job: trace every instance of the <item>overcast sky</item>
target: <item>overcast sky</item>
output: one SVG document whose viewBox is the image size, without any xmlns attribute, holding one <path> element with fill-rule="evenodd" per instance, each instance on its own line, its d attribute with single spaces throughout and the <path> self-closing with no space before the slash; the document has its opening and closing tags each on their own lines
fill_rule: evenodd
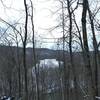
<svg viewBox="0 0 100 100">
<path fill-rule="evenodd" d="M 61 3 L 60 3 L 56 0 L 31 0 L 33 1 L 34 11 L 34 18 L 35 32 L 36 32 L 35 36 L 39 37 L 39 36 L 43 38 L 57 38 L 62 36 L 61 30 L 51 31 L 50 30 L 57 25 L 58 25 L 59 21 L 59 19 L 56 12 L 56 14 L 54 14 L 56 10 L 57 11 L 60 7 L 61 9 Z M 25 18 L 24 5 L 24 0 L 2 0 L 4 1 L 2 5 L 2 2 L 0 2 L 0 17 L 9 22 L 14 23 L 12 22 L 17 21 L 21 18 L 23 19 Z M 77 22 L 81 24 L 81 10 L 82 10 L 80 6 L 75 13 L 76 14 Z M 53 43 L 42 43 L 44 47 L 52 47 Z M 41 39 L 40 42 L 55 42 L 55 41 L 47 39 L 48 40 L 44 39 Z M 95 4 L 93 0 L 90 1 L 92 2 L 90 2 L 93 6 L 93 8 Z"/>
<path fill-rule="evenodd" d="M 31 0 L 33 1 L 34 11 L 34 22 L 36 34 L 37 36 L 37 34 L 44 38 L 54 38 L 59 37 L 62 35 L 60 34 L 56 34 L 56 32 L 52 32 L 48 30 L 56 26 L 58 23 L 56 19 L 57 19 L 57 16 L 54 15 L 54 12 L 58 9 L 60 5 L 58 1 L 54 0 Z M 4 0 L 3 5 L 1 1 L 0 3 L 1 10 L 0 8 L 0 10 L 1 14 L 0 12 L 0 17 L 9 22 L 10 22 L 14 23 L 13 22 L 25 17 L 24 14 L 24 3 L 23 1 L 25 0 Z M 52 40 L 46 40 L 42 39 L 41 41 L 55 42 L 51 39 Z M 45 42 L 45 46 L 51 46 L 52 44 L 50 43 L 46 44 Z"/>
</svg>

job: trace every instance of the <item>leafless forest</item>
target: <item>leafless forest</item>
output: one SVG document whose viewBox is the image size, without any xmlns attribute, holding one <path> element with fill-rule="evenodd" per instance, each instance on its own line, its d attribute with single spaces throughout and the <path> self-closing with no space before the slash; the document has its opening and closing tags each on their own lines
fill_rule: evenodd
<svg viewBox="0 0 100 100">
<path fill-rule="evenodd" d="M 55 23 L 49 28 L 45 27 L 42 29 L 47 31 L 46 35 L 41 35 L 41 33 L 38 33 L 39 27 L 37 30 L 35 21 L 36 5 L 35 0 L 21 0 L 18 2 L 19 6 L 21 2 L 23 2 L 23 6 L 21 10 L 15 9 L 12 5 L 18 0 L 13 0 L 13 3 L 9 4 L 10 0 L 0 0 L 1 9 L 0 12 L 5 11 L 4 15 L 0 14 L 0 96 L 14 96 L 15 100 L 100 100 L 100 60 L 100 4 L 100 0 L 36 0 L 40 3 L 51 2 L 56 2 L 58 5 L 55 4 L 55 7 L 51 9 L 47 8 L 47 6 L 43 9 L 48 9 L 51 14 L 51 20 L 53 16 L 56 21 L 56 26 Z M 49 40 L 52 40 L 52 48 L 45 47 L 50 45 Z M 7 19 L 7 12 L 11 10 L 12 11 Z M 18 16 L 18 14 L 13 12 L 17 12 L 23 16 Z M 46 23 L 50 26 L 50 22 L 43 22 Z M 41 19 L 41 15 L 37 17 Z M 52 36 L 56 34 L 57 37 Z M 13 18 L 9 17 L 13 15 Z M 51 34 L 51 37 L 47 34 Z M 1 100 L 7 100 L 6 98 Z M 16 20 L 16 15 L 18 17 Z M 45 41 L 46 43 L 48 45 L 45 45 Z M 45 48 L 43 46 L 44 44 Z M 41 13 L 44 14 L 46 13 Z"/>
</svg>

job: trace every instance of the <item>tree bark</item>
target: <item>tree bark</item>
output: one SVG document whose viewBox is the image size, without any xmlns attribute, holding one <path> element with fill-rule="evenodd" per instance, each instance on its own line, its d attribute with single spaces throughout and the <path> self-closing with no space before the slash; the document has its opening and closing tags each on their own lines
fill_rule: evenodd
<svg viewBox="0 0 100 100">
<path fill-rule="evenodd" d="M 94 23 L 93 21 L 94 17 L 93 19 L 91 11 L 89 7 L 89 2 L 88 5 L 88 10 L 90 22 L 92 33 L 93 37 L 93 41 L 94 53 L 94 57 L 95 71 L 95 95 L 98 96 L 98 64 L 99 54 L 97 42 L 95 34 Z"/>
<path fill-rule="evenodd" d="M 70 61 L 73 74 L 74 87 L 75 91 L 74 94 L 75 92 L 75 98 L 74 99 L 78 100 L 78 87 L 77 80 L 75 67 L 73 59 L 72 46 L 72 15 L 70 2 L 71 1 L 67 0 L 67 4 L 68 8 L 66 9 L 68 9 L 69 19 L 69 47 L 70 57 Z"/>
<path fill-rule="evenodd" d="M 84 52 L 83 50 L 84 54 L 84 58 L 85 64 L 87 70 L 87 74 L 88 73 L 86 77 L 87 77 L 88 85 L 88 89 L 90 98 L 94 100 L 95 100 L 95 94 L 94 96 L 95 91 L 94 90 L 93 79 L 92 70 L 90 62 L 89 48 L 88 45 L 87 34 L 86 21 L 86 16 L 88 8 L 88 4 L 87 6 L 88 2 L 87 0 L 83 0 L 83 5 L 82 18 L 82 30 L 83 36 L 83 40 Z"/>
<path fill-rule="evenodd" d="M 26 58 L 26 46 L 27 36 L 27 32 L 28 18 L 28 11 L 27 7 L 26 0 L 24 0 L 25 12 L 26 16 L 25 17 L 25 31 L 23 45 L 23 61 L 24 71 L 25 85 L 25 100 L 28 100 L 28 91 L 27 78 L 27 71 Z"/>
<path fill-rule="evenodd" d="M 33 16 L 33 4 L 31 0 L 30 0 L 31 4 L 32 11 L 31 20 L 32 26 L 32 30 L 33 38 L 32 36 L 33 46 L 33 60 L 35 69 L 36 81 L 36 96 L 37 98 L 35 99 L 40 100 L 40 96 L 39 87 L 39 74 L 36 64 L 36 58 L 35 45 L 35 38 L 34 29 Z"/>
</svg>

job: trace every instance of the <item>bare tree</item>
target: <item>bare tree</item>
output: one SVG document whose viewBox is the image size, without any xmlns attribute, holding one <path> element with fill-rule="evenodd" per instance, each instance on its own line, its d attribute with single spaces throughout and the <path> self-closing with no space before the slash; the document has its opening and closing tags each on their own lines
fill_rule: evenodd
<svg viewBox="0 0 100 100">
<path fill-rule="evenodd" d="M 88 75 L 87 74 L 88 79 L 87 79 L 89 83 L 88 84 L 89 90 L 88 88 L 89 94 L 91 99 L 95 100 L 95 96 L 94 92 L 95 94 L 95 89 L 93 83 L 93 76 L 90 62 L 89 48 L 88 45 L 87 34 L 86 21 L 87 12 L 88 8 L 88 0 L 83 0 L 83 5 L 82 18 L 82 28 L 83 40 L 84 52 L 84 56 L 85 60 L 84 58 L 86 66 Z"/>
<path fill-rule="evenodd" d="M 25 12 L 25 31 L 23 43 L 23 62 L 24 70 L 25 84 L 25 100 L 28 100 L 28 91 L 27 78 L 27 72 L 26 59 L 26 48 L 27 36 L 27 32 L 28 18 L 28 11 L 27 4 L 26 0 L 24 0 Z"/>
<path fill-rule="evenodd" d="M 78 88 L 77 79 L 75 67 L 74 62 L 73 56 L 72 45 L 72 35 L 73 37 L 72 32 L 73 34 L 72 29 L 73 21 L 72 23 L 73 19 L 72 21 L 72 15 L 74 11 L 75 10 L 71 10 L 71 1 L 67 0 L 67 7 L 69 18 L 69 45 L 70 59 L 71 67 L 73 74 L 74 87 L 75 91 L 75 99 L 78 100 Z"/>
<path fill-rule="evenodd" d="M 36 65 L 36 59 L 37 61 L 36 57 L 35 46 L 35 37 L 34 26 L 33 17 L 34 19 L 33 12 L 33 4 L 31 0 L 30 0 L 31 4 L 31 11 L 32 9 L 31 14 L 31 19 L 32 31 L 32 35 L 33 49 L 33 63 L 35 68 L 36 82 L 36 99 L 39 100 L 40 100 L 39 86 L 39 74 L 38 69 Z"/>
<path fill-rule="evenodd" d="M 98 96 L 98 61 L 99 55 L 98 50 L 98 46 L 96 38 L 94 24 L 93 19 L 94 19 L 91 11 L 89 5 L 89 3 L 87 4 L 88 8 L 89 17 L 90 21 L 91 29 L 93 37 L 93 41 L 94 53 L 95 69 L 95 95 Z"/>
</svg>

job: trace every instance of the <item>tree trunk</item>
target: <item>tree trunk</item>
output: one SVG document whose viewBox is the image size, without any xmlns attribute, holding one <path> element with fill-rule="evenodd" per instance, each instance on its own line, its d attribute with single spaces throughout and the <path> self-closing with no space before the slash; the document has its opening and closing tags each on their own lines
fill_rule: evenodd
<svg viewBox="0 0 100 100">
<path fill-rule="evenodd" d="M 67 0 L 67 4 L 68 8 L 66 9 L 68 9 L 69 19 L 69 47 L 70 57 L 70 61 L 73 74 L 74 87 L 75 93 L 74 91 L 75 95 L 74 99 L 75 100 L 75 99 L 78 100 L 78 86 L 77 82 L 76 73 L 75 67 L 73 59 L 72 46 L 72 15 L 70 2 L 71 1 Z"/>
<path fill-rule="evenodd" d="M 19 54 L 19 50 L 18 41 L 17 44 L 17 58 L 18 70 L 18 87 L 19 85 L 18 89 L 19 93 L 18 94 L 20 99 L 21 95 L 21 78 L 20 67 L 20 63 Z"/>
<path fill-rule="evenodd" d="M 36 81 L 36 94 L 37 96 L 36 95 L 37 98 L 35 99 L 40 100 L 39 86 L 39 75 L 36 64 L 36 59 L 35 46 L 35 40 L 34 29 L 33 16 L 33 5 L 31 0 L 30 0 L 31 2 L 32 13 L 31 18 L 32 27 L 32 31 L 33 37 L 32 36 L 33 44 L 33 60 L 35 69 Z"/>
<path fill-rule="evenodd" d="M 93 43 L 94 51 L 94 55 L 95 69 L 95 95 L 98 96 L 98 58 L 99 54 L 98 51 L 97 40 L 96 40 L 94 27 L 93 18 L 89 7 L 89 3 L 88 5 L 88 10 L 90 21 L 91 27 L 93 38 Z"/>
<path fill-rule="evenodd" d="M 92 70 L 90 62 L 89 48 L 88 45 L 87 35 L 86 22 L 86 16 L 88 7 L 87 3 L 88 5 L 88 1 L 87 0 L 83 0 L 83 5 L 82 18 L 82 28 L 83 38 L 84 52 L 84 57 L 85 65 L 87 70 L 87 74 L 88 73 L 86 77 L 87 77 L 87 80 L 85 81 L 88 81 L 88 86 L 89 96 L 90 98 L 88 99 L 92 99 L 95 100 L 95 94 L 94 96 L 95 91 L 94 90 L 93 79 Z"/>
<path fill-rule="evenodd" d="M 25 12 L 26 15 L 25 20 L 25 32 L 23 44 L 23 61 L 24 71 L 25 85 L 25 100 L 28 100 L 28 91 L 27 78 L 27 72 L 26 59 L 26 46 L 27 36 L 27 32 L 28 18 L 28 11 L 27 7 L 26 0 L 24 0 Z"/>
</svg>

